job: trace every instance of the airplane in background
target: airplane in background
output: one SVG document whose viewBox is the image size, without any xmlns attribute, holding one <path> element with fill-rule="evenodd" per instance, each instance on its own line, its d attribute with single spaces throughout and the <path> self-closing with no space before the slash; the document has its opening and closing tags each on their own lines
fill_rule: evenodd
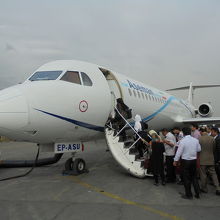
<svg viewBox="0 0 220 220">
<path fill-rule="evenodd" d="M 220 121 L 220 117 L 211 117 L 213 113 L 213 109 L 209 103 L 202 103 L 197 109 L 192 105 L 193 93 L 194 88 L 216 87 L 220 85 L 198 86 L 193 86 L 191 83 L 189 87 L 176 88 L 175 90 L 189 88 L 189 96 L 187 101 L 175 97 L 165 92 L 147 85 L 143 83 L 105 68 L 101 66 L 80 61 L 70 60 L 58 60 L 46 64 L 37 69 L 24 83 L 16 85 L 0 91 L 0 135 L 5 136 L 16 141 L 23 141 L 37 143 L 41 148 L 55 152 L 56 154 L 70 152 L 74 154 L 78 151 L 83 150 L 85 142 L 96 140 L 100 138 L 106 138 L 108 146 L 118 163 L 134 176 L 141 177 L 147 176 L 142 161 L 137 161 L 137 157 L 132 151 L 135 141 L 119 142 L 119 135 L 114 135 L 113 129 L 106 127 L 106 123 L 109 117 L 116 107 L 116 99 L 122 98 L 125 104 L 131 108 L 133 117 L 138 113 L 143 120 L 148 123 L 150 129 L 159 130 L 164 127 L 169 128 L 176 126 L 182 127 L 185 123 L 212 124 Z M 78 158 L 71 157 L 66 163 L 66 168 L 75 169 L 80 173 L 85 169 L 85 161 Z M 126 125 L 132 130 L 132 120 L 127 120 Z"/>
</svg>

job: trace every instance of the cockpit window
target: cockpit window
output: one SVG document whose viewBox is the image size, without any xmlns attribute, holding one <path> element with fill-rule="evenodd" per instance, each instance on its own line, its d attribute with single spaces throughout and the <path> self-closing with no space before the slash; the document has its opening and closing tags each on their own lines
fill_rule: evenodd
<svg viewBox="0 0 220 220">
<path fill-rule="evenodd" d="M 62 72 L 63 71 L 37 71 L 39 72 L 35 72 L 34 75 L 33 75 L 28 79 L 31 81 L 49 80 L 55 80 L 59 77 Z"/>
<path fill-rule="evenodd" d="M 68 71 L 61 77 L 60 81 L 61 80 L 73 83 L 80 84 L 81 84 L 80 75 L 79 77 L 79 72 L 73 71 Z"/>
<path fill-rule="evenodd" d="M 83 72 L 81 72 L 82 82 L 83 80 L 83 85 L 88 86 L 92 86 L 93 84 L 91 80 L 87 74 Z"/>
</svg>

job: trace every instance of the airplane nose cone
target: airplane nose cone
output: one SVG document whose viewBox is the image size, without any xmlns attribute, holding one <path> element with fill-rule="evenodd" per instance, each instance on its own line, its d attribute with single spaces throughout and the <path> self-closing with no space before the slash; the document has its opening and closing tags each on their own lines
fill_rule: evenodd
<svg viewBox="0 0 220 220">
<path fill-rule="evenodd" d="M 6 130 L 4 129 L 13 130 L 18 129 L 23 127 L 27 125 L 28 123 L 28 107 L 26 99 L 23 95 L 18 89 L 13 88 L 9 88 L 4 90 L 0 91 L 0 132 L 1 134 L 1 130 Z"/>
</svg>

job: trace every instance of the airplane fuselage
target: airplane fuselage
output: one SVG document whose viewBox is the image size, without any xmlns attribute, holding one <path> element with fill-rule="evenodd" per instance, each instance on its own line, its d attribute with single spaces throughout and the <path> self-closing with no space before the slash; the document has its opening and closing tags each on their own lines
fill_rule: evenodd
<svg viewBox="0 0 220 220">
<path fill-rule="evenodd" d="M 98 138 L 103 137 L 105 123 L 115 106 L 115 98 L 122 97 L 125 103 L 132 109 L 133 117 L 137 114 L 141 115 L 142 119 L 148 122 L 150 128 L 157 130 L 164 127 L 169 128 L 182 125 L 181 121 L 186 118 L 190 118 L 195 117 L 194 107 L 185 101 L 177 98 L 167 93 L 125 76 L 102 68 L 101 66 L 78 61 L 55 61 L 42 66 L 29 78 L 23 83 L 0 91 L 0 135 L 6 136 L 17 141 L 26 141 L 44 144 L 62 142 L 87 141 Z M 66 78 L 66 72 L 72 72 L 75 77 L 79 77 L 77 83 L 72 82 L 77 78 L 71 79 Z M 53 74 L 58 76 L 46 79 L 45 72 L 52 75 Z M 89 77 L 90 82 L 85 76 Z"/>
</svg>

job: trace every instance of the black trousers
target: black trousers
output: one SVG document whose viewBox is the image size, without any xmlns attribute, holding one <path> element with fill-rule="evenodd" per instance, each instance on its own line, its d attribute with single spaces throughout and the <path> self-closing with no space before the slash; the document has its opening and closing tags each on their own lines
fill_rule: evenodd
<svg viewBox="0 0 220 220">
<path fill-rule="evenodd" d="M 215 164 L 215 169 L 218 179 L 220 185 L 220 165 L 218 164 L 216 166 Z"/>
<path fill-rule="evenodd" d="M 176 177 L 175 168 L 173 165 L 174 160 L 174 156 L 166 156 L 166 160 L 167 174 L 167 180 L 168 182 L 172 182 L 175 181 Z"/>
<path fill-rule="evenodd" d="M 144 147 L 145 147 L 142 141 L 140 139 L 136 144 L 136 149 L 138 150 L 140 158 L 141 157 L 143 157 L 143 155 Z"/>
<path fill-rule="evenodd" d="M 162 170 L 159 174 L 155 174 L 154 172 L 154 177 L 155 183 L 159 183 L 159 175 L 160 177 L 162 182 L 166 181 L 165 180 L 165 176 L 163 171 Z"/>
<path fill-rule="evenodd" d="M 118 132 L 124 127 L 126 123 L 125 122 L 122 118 L 119 122 L 118 120 Z M 126 138 L 126 133 L 125 128 L 120 132 L 120 136 L 122 136 L 123 140 Z"/>
<path fill-rule="evenodd" d="M 197 165 L 196 160 L 182 160 L 183 172 L 183 178 L 185 191 L 185 195 L 188 197 L 192 197 L 191 185 L 193 184 L 194 190 L 196 195 L 198 196 L 200 191 L 199 186 L 199 184 L 197 178 Z"/>
</svg>

